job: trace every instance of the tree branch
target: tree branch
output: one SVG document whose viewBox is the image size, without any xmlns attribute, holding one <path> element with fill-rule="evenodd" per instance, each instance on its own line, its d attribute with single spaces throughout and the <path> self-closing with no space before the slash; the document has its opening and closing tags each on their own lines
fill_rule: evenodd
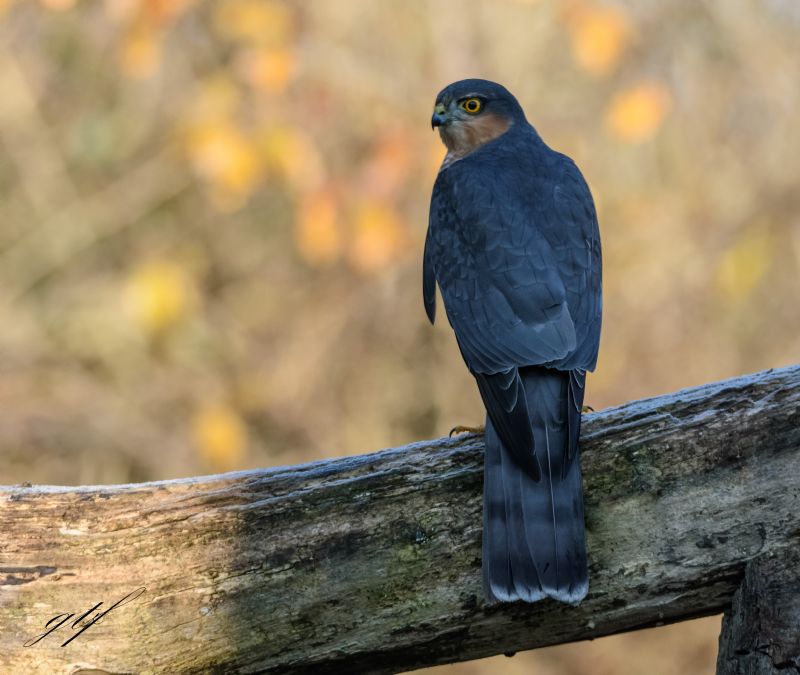
<svg viewBox="0 0 800 675">
<path fill-rule="evenodd" d="M 800 365 L 637 402 L 586 416 L 582 443 L 590 572 L 590 596 L 577 608 L 550 602 L 487 606 L 482 600 L 480 570 L 482 438 L 473 436 L 418 443 L 399 449 L 299 466 L 126 486 L 0 488 L 0 672 L 56 672 L 249 673 L 385 673 L 583 639 L 720 612 L 729 606 L 750 559 L 787 550 L 800 542 Z M 76 614 L 52 633 L 27 648 L 53 616 L 71 611 Z M 139 587 L 147 590 L 117 606 L 62 648 L 93 617 Z M 80 624 L 74 620 L 102 601 Z"/>
</svg>

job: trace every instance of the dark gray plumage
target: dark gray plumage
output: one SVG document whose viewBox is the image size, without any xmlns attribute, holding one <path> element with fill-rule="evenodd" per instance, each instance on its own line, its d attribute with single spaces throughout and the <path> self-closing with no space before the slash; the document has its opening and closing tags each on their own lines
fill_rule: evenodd
<svg viewBox="0 0 800 675">
<path fill-rule="evenodd" d="M 438 95 L 433 120 L 449 150 L 433 188 L 423 267 L 423 296 L 429 320 L 435 319 L 435 285 L 440 287 L 447 315 L 467 366 L 475 378 L 487 412 L 484 501 L 483 569 L 486 594 L 490 599 L 535 601 L 547 595 L 572 604 L 586 596 L 588 583 L 578 442 L 586 372 L 596 365 L 601 323 L 601 256 L 598 223 L 590 190 L 573 160 L 549 148 L 528 121 L 515 98 L 501 85 L 483 80 L 464 80 L 448 86 Z"/>
</svg>

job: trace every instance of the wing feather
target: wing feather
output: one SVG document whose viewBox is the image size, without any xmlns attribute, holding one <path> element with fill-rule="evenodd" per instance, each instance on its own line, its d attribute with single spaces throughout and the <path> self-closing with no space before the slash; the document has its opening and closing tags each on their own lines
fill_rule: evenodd
<svg viewBox="0 0 800 675">
<path fill-rule="evenodd" d="M 588 186 L 572 160 L 547 148 L 530 127 L 525 136 L 484 147 L 440 172 L 434 187 L 423 264 L 423 294 L 427 316 L 433 322 L 435 315 L 435 289 L 438 282 L 447 314 L 467 366 L 476 378 L 488 414 L 502 442 L 531 477 L 541 475 L 543 458 L 534 450 L 531 423 L 517 369 L 536 365 L 577 372 L 570 380 L 567 460 L 573 458 L 577 444 L 585 371 L 594 369 L 597 357 L 602 303 L 599 229 L 595 209 Z M 530 152 L 520 151 L 521 138 L 532 144 Z"/>
<path fill-rule="evenodd" d="M 436 281 L 434 263 L 432 253 L 431 237 L 429 228 L 426 238 L 423 257 L 423 300 L 427 316 L 431 324 L 435 324 L 436 308 Z"/>
</svg>

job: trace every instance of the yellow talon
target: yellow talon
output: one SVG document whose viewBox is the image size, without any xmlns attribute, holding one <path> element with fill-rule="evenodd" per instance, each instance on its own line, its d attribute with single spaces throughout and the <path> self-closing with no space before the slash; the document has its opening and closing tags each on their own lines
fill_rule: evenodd
<svg viewBox="0 0 800 675">
<path fill-rule="evenodd" d="M 457 425 L 450 430 L 449 435 L 451 437 L 455 434 L 469 433 L 476 434 L 482 434 L 485 430 L 483 426 L 467 426 Z"/>
<path fill-rule="evenodd" d="M 595 411 L 591 406 L 585 405 L 584 405 L 581 410 L 582 413 L 596 412 Z"/>
</svg>

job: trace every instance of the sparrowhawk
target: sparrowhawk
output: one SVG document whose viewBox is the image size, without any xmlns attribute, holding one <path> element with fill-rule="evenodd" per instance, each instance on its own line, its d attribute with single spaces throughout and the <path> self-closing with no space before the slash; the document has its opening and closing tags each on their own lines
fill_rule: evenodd
<svg viewBox="0 0 800 675">
<path fill-rule="evenodd" d="M 483 529 L 483 574 L 485 593 L 490 600 L 533 602 L 547 596 L 569 603 L 579 602 L 589 590 L 578 443 L 586 373 L 596 367 L 601 324 L 601 253 L 598 222 L 592 196 L 582 174 L 570 158 L 549 148 L 529 122 L 516 98 L 500 84 L 472 78 L 450 84 L 437 95 L 432 121 L 448 150 L 433 187 L 423 265 L 423 297 L 428 318 L 434 322 L 436 306 L 435 287 L 438 282 L 447 316 L 467 367 L 476 380 L 486 411 Z"/>
</svg>

